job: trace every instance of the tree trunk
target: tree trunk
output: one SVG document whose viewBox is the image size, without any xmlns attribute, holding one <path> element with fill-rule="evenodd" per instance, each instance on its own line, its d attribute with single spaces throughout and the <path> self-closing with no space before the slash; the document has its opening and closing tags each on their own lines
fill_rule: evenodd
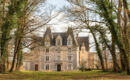
<svg viewBox="0 0 130 80">
<path fill-rule="evenodd" d="M 118 64 L 116 55 L 115 50 L 115 46 L 114 37 L 112 35 L 112 49 L 110 46 L 107 42 L 105 38 L 103 33 L 99 30 L 96 30 L 100 33 L 101 37 L 105 43 L 105 44 L 109 50 L 111 54 L 113 62 L 113 68 L 114 72 L 120 72 L 120 69 L 119 64 Z"/>
<path fill-rule="evenodd" d="M 2 26 L 2 31 L 1 44 L 0 42 L 1 46 L 1 52 L 0 65 L 1 65 L 0 68 L 1 66 L 0 70 L 1 68 L 0 72 L 5 72 L 6 70 L 6 64 L 7 60 L 8 56 L 7 58 L 8 54 L 8 47 L 10 36 L 10 31 L 9 26 L 10 26 L 8 21 L 6 21 Z"/>
<path fill-rule="evenodd" d="M 121 54 L 123 55 L 125 62 L 125 66 L 127 69 L 127 74 L 130 74 L 130 70 L 129 65 L 130 64 L 128 58 L 127 54 L 128 56 L 127 48 L 126 50 L 125 45 L 123 41 L 121 40 L 123 40 L 120 33 L 119 32 L 118 25 L 114 22 L 113 17 L 112 19 L 110 15 L 111 13 L 109 10 L 109 8 L 107 8 L 104 0 L 101 0 L 100 2 L 100 6 L 98 1 L 96 1 L 96 3 L 98 6 L 103 12 L 103 16 L 106 21 L 109 25 L 108 27 L 111 33 L 114 37 L 116 43 L 119 49 Z"/>
<path fill-rule="evenodd" d="M 118 64 L 117 59 L 115 48 L 115 42 L 113 34 L 112 36 L 111 34 L 112 38 L 112 48 L 111 52 L 113 60 L 113 71 L 116 72 L 120 72 L 120 68 Z"/>
<path fill-rule="evenodd" d="M 20 41 L 19 47 L 20 46 L 18 50 L 17 60 L 16 69 L 18 72 L 20 67 L 21 67 L 22 63 L 22 57 L 23 59 L 22 52 L 22 42 Z"/>
<path fill-rule="evenodd" d="M 12 65 L 10 71 L 10 72 L 14 71 L 14 67 L 16 69 L 15 63 L 16 64 L 17 63 L 16 60 L 17 57 L 18 59 L 20 55 L 18 55 L 20 50 L 21 50 L 21 44 L 22 46 L 21 41 L 21 34 L 19 30 L 19 28 L 16 33 L 15 45 L 14 54 Z"/>
<path fill-rule="evenodd" d="M 120 52 L 120 59 L 122 71 L 125 71 L 126 70 L 125 63 L 124 65 L 125 61 L 123 56 Z"/>
<path fill-rule="evenodd" d="M 97 40 L 95 35 L 92 29 L 89 27 L 90 31 L 92 34 L 95 42 L 97 53 L 101 63 L 102 70 L 105 71 L 104 65 L 104 61 L 102 55 L 100 47 Z"/>
</svg>

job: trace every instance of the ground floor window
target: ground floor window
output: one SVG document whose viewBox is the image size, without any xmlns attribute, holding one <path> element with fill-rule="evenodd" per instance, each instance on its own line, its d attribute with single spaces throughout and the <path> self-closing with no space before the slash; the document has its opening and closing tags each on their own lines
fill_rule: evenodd
<svg viewBox="0 0 130 80">
<path fill-rule="evenodd" d="M 49 64 L 46 64 L 46 70 L 49 70 Z"/>
<path fill-rule="evenodd" d="M 68 70 L 72 70 L 72 64 L 68 64 Z"/>
</svg>

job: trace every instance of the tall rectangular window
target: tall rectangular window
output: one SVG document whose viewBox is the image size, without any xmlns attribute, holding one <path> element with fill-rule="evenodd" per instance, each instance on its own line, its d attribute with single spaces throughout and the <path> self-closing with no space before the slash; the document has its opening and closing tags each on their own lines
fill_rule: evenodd
<svg viewBox="0 0 130 80">
<path fill-rule="evenodd" d="M 49 70 L 49 64 L 46 65 L 46 70 Z"/>
<path fill-rule="evenodd" d="M 67 39 L 67 44 L 68 46 L 72 46 L 73 40 L 72 41 L 72 36 L 70 34 Z"/>
<path fill-rule="evenodd" d="M 47 39 L 45 41 L 45 46 L 50 46 L 50 41 L 51 40 Z"/>
<path fill-rule="evenodd" d="M 68 61 L 72 61 L 72 56 L 68 56 Z"/>
<path fill-rule="evenodd" d="M 72 44 L 72 40 L 70 38 L 68 41 L 68 47 L 70 45 L 71 47 Z"/>
<path fill-rule="evenodd" d="M 46 56 L 46 61 L 49 61 L 49 56 Z"/>
<path fill-rule="evenodd" d="M 46 53 L 49 53 L 49 48 L 47 48 L 46 51 Z"/>
<path fill-rule="evenodd" d="M 57 45 L 60 46 L 60 39 L 57 40 Z"/>
</svg>

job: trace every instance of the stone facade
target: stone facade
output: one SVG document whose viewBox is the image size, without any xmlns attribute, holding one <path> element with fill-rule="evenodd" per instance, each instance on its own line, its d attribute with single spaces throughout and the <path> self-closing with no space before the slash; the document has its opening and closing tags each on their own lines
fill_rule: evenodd
<svg viewBox="0 0 130 80">
<path fill-rule="evenodd" d="M 33 37 L 34 42 L 35 42 L 32 46 L 32 47 L 36 47 L 32 49 L 30 53 L 28 53 L 24 54 L 23 69 L 24 70 L 44 71 L 65 71 L 78 70 L 78 68 L 81 62 L 84 61 L 85 61 L 86 67 L 90 68 L 94 68 L 94 66 L 94 64 L 91 64 L 91 66 L 90 65 L 90 63 L 95 63 L 94 62 L 94 55 L 89 53 L 89 46 L 88 37 L 86 37 L 87 39 L 81 40 L 81 39 L 77 37 L 77 38 L 74 37 L 72 28 L 68 28 L 68 30 L 66 32 L 62 33 L 52 33 L 50 28 L 47 28 L 47 29 L 43 37 Z M 86 41 L 88 42 L 85 42 Z"/>
</svg>

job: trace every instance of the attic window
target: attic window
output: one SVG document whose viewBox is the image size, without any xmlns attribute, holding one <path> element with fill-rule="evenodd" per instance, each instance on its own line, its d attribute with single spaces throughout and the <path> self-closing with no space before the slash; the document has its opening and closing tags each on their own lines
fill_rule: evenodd
<svg viewBox="0 0 130 80">
<path fill-rule="evenodd" d="M 46 37 L 45 42 L 45 46 L 49 46 L 50 45 L 50 41 L 49 37 Z"/>
<path fill-rule="evenodd" d="M 56 41 L 56 45 L 59 46 L 63 45 L 62 44 L 62 40 L 61 39 L 57 39 Z"/>
<path fill-rule="evenodd" d="M 57 45 L 60 45 L 60 39 L 57 40 Z"/>
<path fill-rule="evenodd" d="M 70 46 L 72 45 L 72 39 L 70 35 L 67 40 L 67 45 Z"/>
</svg>

